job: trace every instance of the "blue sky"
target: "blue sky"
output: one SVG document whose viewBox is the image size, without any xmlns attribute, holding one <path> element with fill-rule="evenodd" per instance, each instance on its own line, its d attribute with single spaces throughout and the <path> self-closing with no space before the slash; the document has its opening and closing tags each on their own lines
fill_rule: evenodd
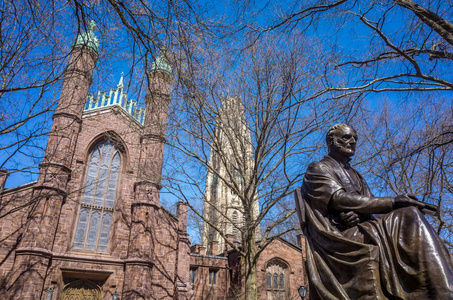
<svg viewBox="0 0 453 300">
<path fill-rule="evenodd" d="M 304 98 L 322 85 L 336 87 L 355 87 L 375 78 L 397 73 L 414 72 L 414 68 L 405 59 L 397 58 L 360 67 L 355 63 L 338 68 L 334 66 L 349 61 L 359 61 L 389 50 L 375 32 L 361 22 L 357 14 L 367 12 L 366 17 L 372 21 L 376 21 L 382 30 L 396 46 L 402 49 L 421 47 L 430 48 L 441 40 L 437 33 L 426 30 L 426 26 L 416 21 L 408 10 L 397 7 L 389 10 L 389 6 L 377 5 L 371 9 L 371 4 L 358 2 L 351 8 L 348 2 L 333 13 L 326 12 L 318 19 L 307 18 L 261 35 L 260 40 L 265 47 L 285 53 L 292 47 L 304 51 L 307 61 L 301 71 L 313 73 L 317 80 L 315 85 L 308 81 L 306 92 L 299 94 Z M 234 77 L 240 76 L 242 67 L 252 63 L 248 52 L 243 50 L 254 41 L 252 29 L 265 29 L 309 2 L 277 1 L 250 1 L 244 7 L 242 2 L 212 2 L 196 2 L 194 8 L 206 8 L 201 19 L 209 25 L 217 25 L 208 38 L 201 38 L 197 50 L 219 52 L 219 61 L 214 62 L 200 55 L 200 62 L 214 64 L 197 66 L 211 68 L 226 77 L 223 89 L 234 90 L 237 84 Z M 98 20 L 99 28 L 97 34 L 100 40 L 100 57 L 94 73 L 94 81 L 89 93 L 95 93 L 99 90 L 105 91 L 117 85 L 121 72 L 125 73 L 126 91 L 143 105 L 146 81 L 144 67 L 147 61 L 151 61 L 156 52 L 150 54 L 126 32 L 120 21 L 106 8 L 95 4 L 87 10 L 87 15 Z M 47 37 L 24 58 L 23 62 L 33 61 L 37 62 L 15 78 L 15 83 L 31 82 L 36 79 L 41 80 L 52 71 L 57 75 L 66 66 L 70 49 L 77 35 L 77 20 L 72 7 L 67 6 L 53 16 L 56 21 L 44 20 L 40 26 Z M 11 144 L 32 133 L 38 135 L 21 147 L 15 146 L 0 151 L 0 160 L 3 169 L 20 170 L 25 172 L 12 173 L 5 187 L 9 188 L 36 180 L 38 166 L 47 140 L 46 133 L 50 130 L 52 110 L 28 122 L 18 130 L 1 136 L 0 146 Z M 428 98 L 444 99 L 444 110 L 451 108 L 452 91 L 422 92 L 401 92 L 392 91 L 383 93 L 365 93 L 357 98 L 368 115 L 380 113 L 387 102 L 392 113 L 404 115 L 407 108 L 415 108 L 421 100 Z M 18 119 L 26 115 L 42 91 L 42 101 L 31 110 L 36 112 L 45 107 L 55 108 L 61 86 L 61 79 L 45 90 L 33 89 L 1 95 L 0 109 L 5 116 L 12 115 L 13 119 L 0 122 L 0 128 L 4 128 Z M 425 53 L 412 57 L 419 62 L 422 71 L 433 76 L 452 82 L 452 61 L 443 59 L 429 60 Z M 167 36 L 162 33 L 163 25 L 147 23 L 145 18 L 143 23 L 151 37 L 154 51 L 163 44 L 176 53 L 181 53 L 182 47 L 177 33 Z M 443 16 L 451 21 L 453 13 L 443 1 L 432 8 L 441 10 Z M 378 84 L 375 88 L 389 88 L 408 85 L 405 77 L 406 83 L 388 81 Z M 168 15 L 167 7 L 158 1 L 153 3 L 156 13 Z M 203 187 L 205 169 L 199 168 L 193 171 Z M 175 201 L 164 187 L 162 197 L 171 203 Z M 236 28 L 236 33 L 221 37 L 226 25 L 229 29 Z M 180 20 L 192 25 L 195 19 L 187 12 L 187 19 Z M 429 116 L 428 107 L 420 107 L 420 111 Z M 10 36 L 18 35 L 19 29 L 11 31 Z M 332 92 L 325 95 L 324 99 L 339 93 Z M 44 59 L 50 57 L 55 59 L 49 62 Z M 27 16 L 23 14 L 22 21 L 26 21 Z M 315 157 L 322 156 L 320 151 Z M 5 160 L 12 154 L 12 159 Z M 350 8 L 346 13 L 344 7 Z"/>
</svg>

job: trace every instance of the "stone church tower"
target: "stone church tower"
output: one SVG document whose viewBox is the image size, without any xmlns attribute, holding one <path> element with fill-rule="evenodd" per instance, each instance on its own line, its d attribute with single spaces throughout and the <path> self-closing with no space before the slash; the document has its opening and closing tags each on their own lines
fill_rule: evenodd
<svg viewBox="0 0 453 300">
<path fill-rule="evenodd" d="M 222 101 L 216 122 L 215 136 L 217 148 L 211 150 L 206 183 L 206 190 L 203 216 L 206 220 L 203 225 L 202 238 L 202 246 L 206 248 L 207 254 L 214 255 L 224 253 L 227 249 L 227 243 L 209 223 L 213 224 L 225 234 L 227 238 L 238 244 L 242 243 L 242 231 L 246 223 L 246 217 L 244 213 L 244 204 L 239 195 L 243 193 L 244 181 L 249 180 L 253 167 L 253 156 L 250 132 L 246 123 L 243 106 L 239 97 L 224 97 Z M 259 213 L 259 204 L 257 198 L 253 203 L 250 217 L 253 221 Z M 260 229 L 258 225 L 256 236 L 260 239 Z"/>
<path fill-rule="evenodd" d="M 259 205 L 257 192 L 246 189 L 252 176 L 254 168 L 254 162 L 252 142 L 250 128 L 246 122 L 245 113 L 240 97 L 227 97 L 222 100 L 217 116 L 215 132 L 213 136 L 206 182 L 205 200 L 203 214 L 204 220 L 201 245 L 197 244 L 191 246 L 190 282 L 192 286 L 195 299 L 243 299 L 245 290 L 245 262 L 237 251 L 229 246 L 225 239 L 238 246 L 242 244 L 244 227 L 250 222 L 254 222 L 259 214 Z M 307 284 L 306 276 L 303 263 L 306 259 L 305 252 L 305 238 L 300 234 L 296 245 L 280 237 L 275 237 L 264 249 L 259 247 L 260 229 L 257 225 L 255 234 L 256 240 L 256 250 L 261 252 L 256 262 L 258 300 L 299 299 L 298 288 Z M 248 216 L 243 207 L 251 207 Z M 245 192 L 256 196 L 244 197 Z M 223 236 L 217 232 L 222 232 Z"/>
<path fill-rule="evenodd" d="M 98 55 L 98 40 L 94 34 L 95 24 L 90 24 L 89 30 L 79 36 L 72 50 L 57 109 L 53 117 L 53 124 L 37 182 L 9 189 L 2 188 L 8 172 L 0 172 L 0 208 L 4 216 L 0 221 L 0 292 L 2 299 L 118 299 L 189 299 L 193 293 L 189 282 L 190 240 L 186 231 L 187 206 L 179 202 L 177 217 L 164 209 L 159 202 L 168 107 L 170 102 L 171 69 L 163 51 L 147 72 L 148 88 L 144 109 L 138 109 L 136 101 L 129 100 L 123 90 L 123 76 L 116 88 L 107 93 L 98 93 L 98 97 L 88 96 L 88 90 L 93 80 L 92 75 Z"/>
</svg>

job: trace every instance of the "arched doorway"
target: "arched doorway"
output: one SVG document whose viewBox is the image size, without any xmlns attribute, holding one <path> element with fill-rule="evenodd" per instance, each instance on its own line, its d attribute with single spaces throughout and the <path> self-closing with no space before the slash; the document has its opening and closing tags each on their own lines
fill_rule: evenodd
<svg viewBox="0 0 453 300">
<path fill-rule="evenodd" d="M 60 300 L 102 300 L 102 291 L 100 286 L 93 282 L 87 279 L 78 279 L 80 280 L 73 281 L 69 283 L 64 285 L 62 292 L 60 296 Z"/>
</svg>

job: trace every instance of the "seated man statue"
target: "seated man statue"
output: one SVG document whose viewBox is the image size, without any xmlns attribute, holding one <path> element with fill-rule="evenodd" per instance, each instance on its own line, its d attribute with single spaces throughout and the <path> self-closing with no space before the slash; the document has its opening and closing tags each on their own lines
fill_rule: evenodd
<svg viewBox="0 0 453 300">
<path fill-rule="evenodd" d="M 322 160 L 310 164 L 305 174 L 302 187 L 296 190 L 296 206 L 301 224 L 307 239 L 307 259 L 306 263 L 310 286 L 310 299 L 440 299 L 453 299 L 453 266 L 452 261 L 443 243 L 420 211 L 428 206 L 407 194 L 394 197 L 374 197 L 362 176 L 348 163 L 355 152 L 357 133 L 351 125 L 337 124 L 330 128 L 326 137 L 329 153 Z M 384 214 L 376 218 L 371 214 Z"/>
</svg>

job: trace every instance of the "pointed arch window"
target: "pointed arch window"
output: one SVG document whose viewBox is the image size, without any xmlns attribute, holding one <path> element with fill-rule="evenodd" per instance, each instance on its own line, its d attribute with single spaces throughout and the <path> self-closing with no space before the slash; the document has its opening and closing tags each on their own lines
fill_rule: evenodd
<svg viewBox="0 0 453 300">
<path fill-rule="evenodd" d="M 266 268 L 267 278 L 267 285 L 266 283 L 267 290 L 268 300 L 274 300 L 289 299 L 287 294 L 289 289 L 288 282 L 289 284 L 288 271 L 288 266 L 278 260 L 274 259 L 268 264 Z"/>
<path fill-rule="evenodd" d="M 121 157 L 117 148 L 109 141 L 105 141 L 97 146 L 92 152 L 90 156 L 78 220 L 74 240 L 74 248 L 77 249 L 103 252 L 107 251 L 108 241 L 109 237 L 118 182 L 121 163 Z"/>
<path fill-rule="evenodd" d="M 269 273 L 268 272 L 266 276 L 267 282 L 267 289 L 272 289 L 272 275 Z"/>
</svg>

